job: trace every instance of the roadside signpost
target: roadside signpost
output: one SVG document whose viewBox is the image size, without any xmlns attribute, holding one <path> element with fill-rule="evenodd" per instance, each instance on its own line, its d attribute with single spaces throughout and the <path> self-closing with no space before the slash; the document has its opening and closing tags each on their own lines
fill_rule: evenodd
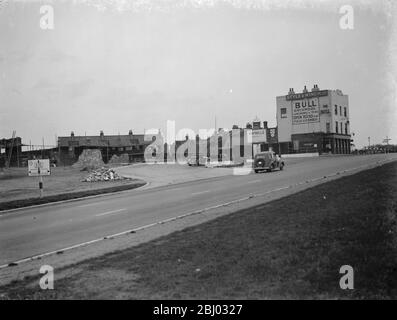
<svg viewBox="0 0 397 320">
<path fill-rule="evenodd" d="M 40 199 L 43 195 L 43 176 L 47 176 L 51 174 L 50 165 L 50 163 L 49 159 L 38 159 L 36 160 L 28 160 L 28 176 L 38 176 L 39 178 Z"/>
<path fill-rule="evenodd" d="M 387 153 L 389 148 L 389 141 L 392 140 L 392 139 L 387 136 L 386 137 L 383 141 L 383 143 L 386 143 L 385 153 Z"/>
</svg>

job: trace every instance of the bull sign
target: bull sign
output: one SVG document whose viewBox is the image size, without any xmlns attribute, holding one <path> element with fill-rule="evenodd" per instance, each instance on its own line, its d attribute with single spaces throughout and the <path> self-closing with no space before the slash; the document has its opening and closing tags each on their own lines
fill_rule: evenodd
<svg viewBox="0 0 397 320">
<path fill-rule="evenodd" d="M 50 166 L 50 162 L 49 159 L 40 159 L 38 160 L 28 160 L 28 175 L 31 176 L 47 176 L 51 174 Z"/>
</svg>

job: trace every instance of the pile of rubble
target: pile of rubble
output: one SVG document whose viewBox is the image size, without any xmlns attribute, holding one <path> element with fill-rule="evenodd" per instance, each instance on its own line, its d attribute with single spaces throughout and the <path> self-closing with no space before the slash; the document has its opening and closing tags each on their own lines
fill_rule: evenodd
<svg viewBox="0 0 397 320">
<path fill-rule="evenodd" d="M 129 155 L 127 154 L 123 154 L 119 156 L 115 155 L 114 154 L 110 160 L 109 159 L 109 164 L 128 164 L 129 162 Z"/>
<path fill-rule="evenodd" d="M 114 181 L 121 180 L 125 179 L 125 178 L 119 175 L 112 169 L 104 168 L 100 168 L 89 173 L 89 174 L 86 178 L 81 181 L 85 182 L 89 182 L 108 181 Z"/>
<path fill-rule="evenodd" d="M 86 149 L 81 153 L 77 162 L 73 164 L 72 168 L 78 168 L 82 170 L 91 170 L 99 168 L 103 166 L 104 164 L 102 157 L 101 151 L 97 149 Z"/>
</svg>

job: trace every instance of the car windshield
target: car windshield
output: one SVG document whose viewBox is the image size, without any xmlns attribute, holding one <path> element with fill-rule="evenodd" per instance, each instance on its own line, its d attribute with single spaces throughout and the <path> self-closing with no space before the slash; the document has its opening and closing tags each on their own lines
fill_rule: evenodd
<svg viewBox="0 0 397 320">
<path fill-rule="evenodd" d="M 261 158 L 269 158 L 271 157 L 271 153 L 260 153 L 255 156 L 256 159 Z"/>
</svg>

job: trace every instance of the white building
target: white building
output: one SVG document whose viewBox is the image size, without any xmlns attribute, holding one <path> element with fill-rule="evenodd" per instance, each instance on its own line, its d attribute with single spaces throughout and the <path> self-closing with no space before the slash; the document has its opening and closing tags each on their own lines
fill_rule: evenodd
<svg viewBox="0 0 397 320">
<path fill-rule="evenodd" d="M 295 93 L 291 87 L 287 95 L 276 97 L 277 111 L 278 140 L 281 153 L 294 153 L 311 152 L 328 153 L 330 152 L 339 154 L 350 153 L 351 135 L 350 136 L 349 104 L 348 95 L 343 94 L 341 90 L 320 90 L 316 84 L 309 92 L 305 86 L 302 93 Z"/>
</svg>

